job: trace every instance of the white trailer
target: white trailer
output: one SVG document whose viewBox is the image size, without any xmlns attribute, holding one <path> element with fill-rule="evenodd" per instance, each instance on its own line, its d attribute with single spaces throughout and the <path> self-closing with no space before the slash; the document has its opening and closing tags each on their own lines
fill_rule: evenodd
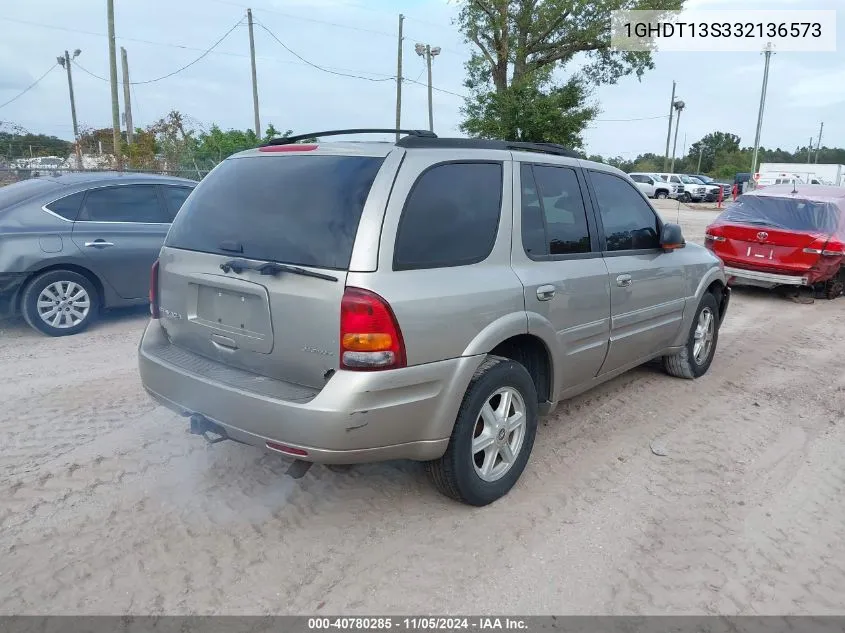
<svg viewBox="0 0 845 633">
<path fill-rule="evenodd" d="M 794 174 L 799 177 L 806 183 L 811 183 L 815 180 L 825 182 L 822 184 L 832 184 L 836 186 L 845 186 L 845 165 L 837 164 L 780 163 L 779 163 L 760 163 L 759 170 L 759 174 L 785 173 Z"/>
</svg>

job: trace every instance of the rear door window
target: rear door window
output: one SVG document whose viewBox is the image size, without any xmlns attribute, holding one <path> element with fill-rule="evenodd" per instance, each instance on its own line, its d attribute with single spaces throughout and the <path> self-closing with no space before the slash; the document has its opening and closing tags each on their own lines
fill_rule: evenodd
<svg viewBox="0 0 845 633">
<path fill-rule="evenodd" d="M 67 220 L 72 221 L 76 221 L 85 192 L 78 192 L 57 200 L 46 205 L 45 208 Z"/>
<path fill-rule="evenodd" d="M 521 169 L 522 193 L 522 237 L 524 250 L 531 257 L 535 258 L 547 255 L 568 255 L 591 252 L 591 246 L 586 209 L 576 173 L 572 168 L 524 164 Z"/>
<path fill-rule="evenodd" d="M 252 259 L 340 270 L 348 268 L 361 214 L 373 182 L 384 160 L 380 157 L 318 155 L 314 156 L 251 156 L 226 160 L 202 181 L 177 215 L 168 234 L 166 246 L 175 248 L 243 257 Z"/>
<path fill-rule="evenodd" d="M 458 266 L 477 263 L 487 258 L 491 252 L 497 235 L 502 201 L 503 168 L 501 163 L 483 163 L 463 162 L 439 164 L 425 171 L 415 183 L 406 202 L 400 221 L 394 249 L 394 270 L 403 270 Z"/>
<path fill-rule="evenodd" d="M 136 223 L 147 223 L 156 224 L 169 222 L 168 218 L 155 185 L 123 185 L 118 186 L 98 188 L 89 190 L 77 221 Z"/>
<path fill-rule="evenodd" d="M 169 221 L 172 221 L 192 190 L 191 188 L 165 185 L 162 189 L 168 209 L 168 215 Z"/>
</svg>

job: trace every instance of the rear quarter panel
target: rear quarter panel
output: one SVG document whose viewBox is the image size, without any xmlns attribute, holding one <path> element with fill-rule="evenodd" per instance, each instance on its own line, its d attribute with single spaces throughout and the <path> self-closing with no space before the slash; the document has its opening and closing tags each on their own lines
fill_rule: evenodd
<svg viewBox="0 0 845 633">
<path fill-rule="evenodd" d="M 511 231 L 512 161 L 503 159 L 503 152 L 474 150 L 465 154 L 455 150 L 421 150 L 408 153 L 396 178 L 384 218 L 378 256 L 378 270 L 371 273 L 349 272 L 346 285 L 365 288 L 377 293 L 388 301 L 393 309 L 403 335 L 409 366 L 462 356 L 485 353 L 503 339 L 527 331 L 522 285 L 510 265 Z M 503 191 L 498 232 L 490 255 L 481 263 L 461 266 L 416 270 L 393 271 L 394 242 L 404 204 L 412 187 L 422 172 L 435 163 L 461 161 L 503 161 Z"/>
</svg>

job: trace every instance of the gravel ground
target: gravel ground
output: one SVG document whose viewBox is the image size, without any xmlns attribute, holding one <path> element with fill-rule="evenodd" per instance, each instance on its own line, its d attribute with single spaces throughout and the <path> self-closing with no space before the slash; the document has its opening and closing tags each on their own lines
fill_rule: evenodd
<svg viewBox="0 0 845 633">
<path fill-rule="evenodd" d="M 143 310 L 113 314 L 85 334 L 57 340 L 37 335 L 17 321 L 0 325 L 0 424 L 3 434 L 0 468 L 0 614 L 56 614 L 473 613 L 550 614 L 845 614 L 845 459 L 845 374 L 842 361 L 844 299 L 799 306 L 766 292 L 736 291 L 710 374 L 695 382 L 671 379 L 653 367 L 643 367 L 560 406 L 541 426 L 529 468 L 508 497 L 484 509 L 471 509 L 435 494 L 417 463 L 391 463 L 356 467 L 340 473 L 315 465 L 302 480 L 287 479 L 284 459 L 229 442 L 210 447 L 187 432 L 185 421 L 152 404 L 142 392 L 136 370 L 136 346 L 146 319 Z M 667 221 L 681 220 L 689 239 L 700 240 L 713 212 L 693 211 L 668 203 L 661 205 Z M 656 456 L 649 446 L 659 443 L 666 456 Z"/>
</svg>

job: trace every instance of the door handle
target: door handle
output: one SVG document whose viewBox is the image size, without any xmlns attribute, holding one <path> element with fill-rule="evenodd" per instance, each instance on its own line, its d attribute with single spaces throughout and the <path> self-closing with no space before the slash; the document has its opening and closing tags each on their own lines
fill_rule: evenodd
<svg viewBox="0 0 845 633">
<path fill-rule="evenodd" d="M 624 274 L 617 276 L 616 280 L 617 286 L 622 287 L 628 287 L 632 285 L 633 281 L 632 276 L 628 274 Z"/>
<path fill-rule="evenodd" d="M 84 242 L 85 247 L 89 247 L 98 248 L 114 246 L 114 243 L 110 242 L 100 239 L 90 242 Z"/>
<path fill-rule="evenodd" d="M 542 285 L 537 288 L 536 292 L 538 300 L 543 301 L 548 301 L 554 298 L 556 290 L 554 285 Z"/>
</svg>

